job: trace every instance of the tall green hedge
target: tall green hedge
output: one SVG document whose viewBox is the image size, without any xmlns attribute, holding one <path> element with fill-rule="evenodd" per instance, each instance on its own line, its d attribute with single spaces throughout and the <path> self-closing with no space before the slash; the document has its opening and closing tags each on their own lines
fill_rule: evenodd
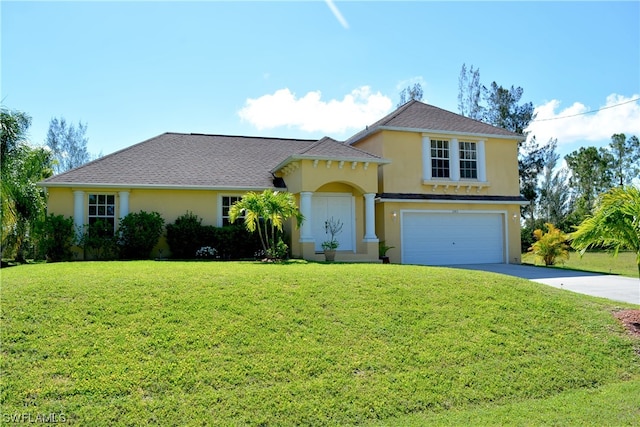
<svg viewBox="0 0 640 427">
<path fill-rule="evenodd" d="M 66 218 L 62 215 L 49 214 L 39 225 L 38 230 L 40 237 L 40 249 L 42 253 L 46 258 L 48 262 L 69 261 L 72 257 L 72 249 L 75 239 L 74 220 L 70 217 Z"/>
<path fill-rule="evenodd" d="M 261 247 L 259 240 L 253 233 L 248 232 L 242 224 L 237 224 L 221 227 L 202 225 L 202 219 L 191 212 L 187 213 L 177 218 L 175 222 L 166 226 L 167 232 L 167 241 L 174 259 L 195 259 L 197 250 L 203 247 L 208 246 L 216 249 L 219 259 L 249 259 L 254 258 Z"/>
<path fill-rule="evenodd" d="M 152 250 L 157 243 L 163 231 L 164 225 L 164 220 L 158 212 L 150 212 L 141 211 L 137 213 L 131 213 L 120 220 L 118 232 L 118 242 L 121 258 L 128 259 L 149 259 L 151 255 Z"/>
</svg>

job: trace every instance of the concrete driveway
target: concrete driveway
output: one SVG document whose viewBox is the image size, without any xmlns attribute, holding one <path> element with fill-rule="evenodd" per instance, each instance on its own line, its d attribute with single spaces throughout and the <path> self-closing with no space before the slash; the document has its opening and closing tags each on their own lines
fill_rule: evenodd
<svg viewBox="0 0 640 427">
<path fill-rule="evenodd" d="M 512 264 L 479 264 L 475 265 L 457 265 L 452 267 L 458 268 L 493 272 L 527 279 L 555 287 L 579 293 L 640 305 L 640 279 L 620 276 L 583 272 L 536 266 Z"/>
</svg>

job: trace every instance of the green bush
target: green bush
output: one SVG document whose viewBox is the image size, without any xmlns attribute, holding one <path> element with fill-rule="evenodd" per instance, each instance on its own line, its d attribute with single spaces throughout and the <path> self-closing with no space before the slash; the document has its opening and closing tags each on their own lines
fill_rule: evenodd
<svg viewBox="0 0 640 427">
<path fill-rule="evenodd" d="M 105 260 L 117 258 L 118 250 L 117 239 L 114 233 L 113 225 L 107 221 L 100 219 L 90 224 L 85 224 L 83 234 L 81 238 L 80 243 L 84 250 L 85 259 Z"/>
<path fill-rule="evenodd" d="M 72 257 L 72 249 L 75 240 L 74 219 L 70 217 L 65 218 L 63 215 L 58 215 L 50 214 L 40 223 L 38 228 L 40 251 L 45 255 L 48 262 L 69 261 Z"/>
<path fill-rule="evenodd" d="M 177 218 L 175 222 L 166 226 L 167 234 L 167 242 L 170 248 L 173 258 L 182 259 L 189 259 L 194 258 L 197 250 L 204 246 L 202 231 L 202 220 L 192 213 L 188 211 L 187 213 Z"/>
<path fill-rule="evenodd" d="M 125 259 L 146 259 L 150 258 L 152 250 L 157 243 L 162 233 L 164 226 L 164 220 L 158 212 L 150 212 L 141 211 L 137 213 L 131 213 L 120 220 L 118 242 L 121 257 Z"/>
<path fill-rule="evenodd" d="M 523 225 L 521 228 L 521 252 L 526 253 L 536 241 L 534 236 L 534 232 L 536 229 L 540 229 L 544 227 L 545 221 L 541 219 L 537 219 L 532 222 L 528 220 Z"/>
<path fill-rule="evenodd" d="M 521 252 L 524 253 L 528 251 L 531 246 L 535 243 L 535 239 L 533 235 L 533 229 L 526 226 L 521 228 L 520 232 L 521 234 Z"/>
<path fill-rule="evenodd" d="M 257 233 L 252 233 L 247 230 L 243 224 L 234 224 L 222 227 L 212 227 L 206 235 L 212 236 L 212 245 L 217 249 L 221 259 L 233 260 L 255 258 L 257 252 L 261 251 L 261 244 Z"/>
<path fill-rule="evenodd" d="M 233 260 L 254 258 L 261 247 L 258 236 L 248 232 L 243 224 L 234 224 L 222 227 L 218 227 L 207 225 L 202 225 L 202 219 L 190 211 L 181 216 L 172 224 L 167 225 L 167 239 L 173 259 L 195 259 L 197 251 L 203 247 L 210 247 L 216 249 L 217 257 L 227 260 Z"/>
<path fill-rule="evenodd" d="M 267 258 L 272 260 L 279 261 L 285 260 L 289 257 L 288 246 L 281 237 L 278 237 L 275 245 L 270 240 L 270 245 L 266 252 L 267 252 Z"/>
</svg>

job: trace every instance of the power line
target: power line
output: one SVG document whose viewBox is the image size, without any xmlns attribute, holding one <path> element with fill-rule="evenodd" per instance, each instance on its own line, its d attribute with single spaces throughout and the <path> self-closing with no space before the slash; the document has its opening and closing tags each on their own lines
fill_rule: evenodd
<svg viewBox="0 0 640 427">
<path fill-rule="evenodd" d="M 538 122 L 556 120 L 574 117 L 589 114 L 598 112 L 603 110 L 612 108 L 640 100 L 640 98 L 636 98 L 617 104 L 603 107 L 595 110 L 591 110 L 586 112 L 565 116 L 556 117 L 543 119 L 536 119 L 531 122 Z"/>
</svg>

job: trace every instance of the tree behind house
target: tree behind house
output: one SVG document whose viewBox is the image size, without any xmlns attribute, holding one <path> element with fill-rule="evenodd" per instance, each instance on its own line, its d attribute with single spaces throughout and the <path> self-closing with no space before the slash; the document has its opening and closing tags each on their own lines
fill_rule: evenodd
<svg viewBox="0 0 640 427">
<path fill-rule="evenodd" d="M 540 199 L 537 207 L 538 211 L 537 217 L 542 219 L 546 223 L 552 223 L 562 230 L 566 232 L 570 231 L 570 225 L 567 221 L 570 206 L 569 202 L 570 188 L 568 182 L 568 171 L 564 168 L 558 168 L 559 155 L 555 151 L 555 140 L 551 145 L 551 150 L 548 154 L 543 170 L 542 178 L 539 182 L 540 192 Z"/>
<path fill-rule="evenodd" d="M 504 88 L 493 81 L 485 97 L 487 104 L 484 116 L 484 121 L 495 126 L 503 128 L 520 135 L 525 135 L 525 130 L 529 124 L 535 117 L 533 105 L 531 102 L 520 104 L 519 103 L 524 91 L 521 87 Z"/>
<path fill-rule="evenodd" d="M 613 174 L 615 184 L 621 186 L 630 184 L 635 179 L 639 177 L 640 171 L 640 141 L 635 135 L 627 139 L 624 133 L 620 134 L 615 134 L 611 137 L 610 152 L 612 156 Z"/>
<path fill-rule="evenodd" d="M 423 98 L 423 91 L 422 87 L 420 83 L 416 83 L 412 86 L 408 86 L 401 91 L 399 95 L 400 99 L 396 107 L 400 107 L 410 101 L 413 100 L 421 101 Z"/>
<path fill-rule="evenodd" d="M 594 206 L 599 194 L 603 193 L 610 189 L 613 185 L 612 155 L 604 148 L 586 147 L 582 147 L 566 156 L 565 160 L 570 171 L 570 185 L 572 189 L 571 199 L 573 213 L 576 223 L 580 223 L 585 218 L 593 212 Z"/>
<path fill-rule="evenodd" d="M 91 160 L 91 156 L 87 149 L 88 138 L 86 136 L 87 125 L 79 121 L 77 127 L 72 123 L 68 124 L 64 118 L 59 119 L 54 117 L 50 120 L 49 128 L 46 139 L 46 144 L 52 151 L 56 162 L 54 167 L 56 173 L 61 173 L 79 166 L 83 165 Z"/>
<path fill-rule="evenodd" d="M 463 64 L 459 77 L 458 108 L 460 114 L 464 116 L 477 120 L 482 120 L 484 112 L 484 108 L 480 104 L 482 99 L 483 91 L 483 87 L 480 82 L 480 71 L 472 65 L 467 69 L 466 64 Z"/>
</svg>

